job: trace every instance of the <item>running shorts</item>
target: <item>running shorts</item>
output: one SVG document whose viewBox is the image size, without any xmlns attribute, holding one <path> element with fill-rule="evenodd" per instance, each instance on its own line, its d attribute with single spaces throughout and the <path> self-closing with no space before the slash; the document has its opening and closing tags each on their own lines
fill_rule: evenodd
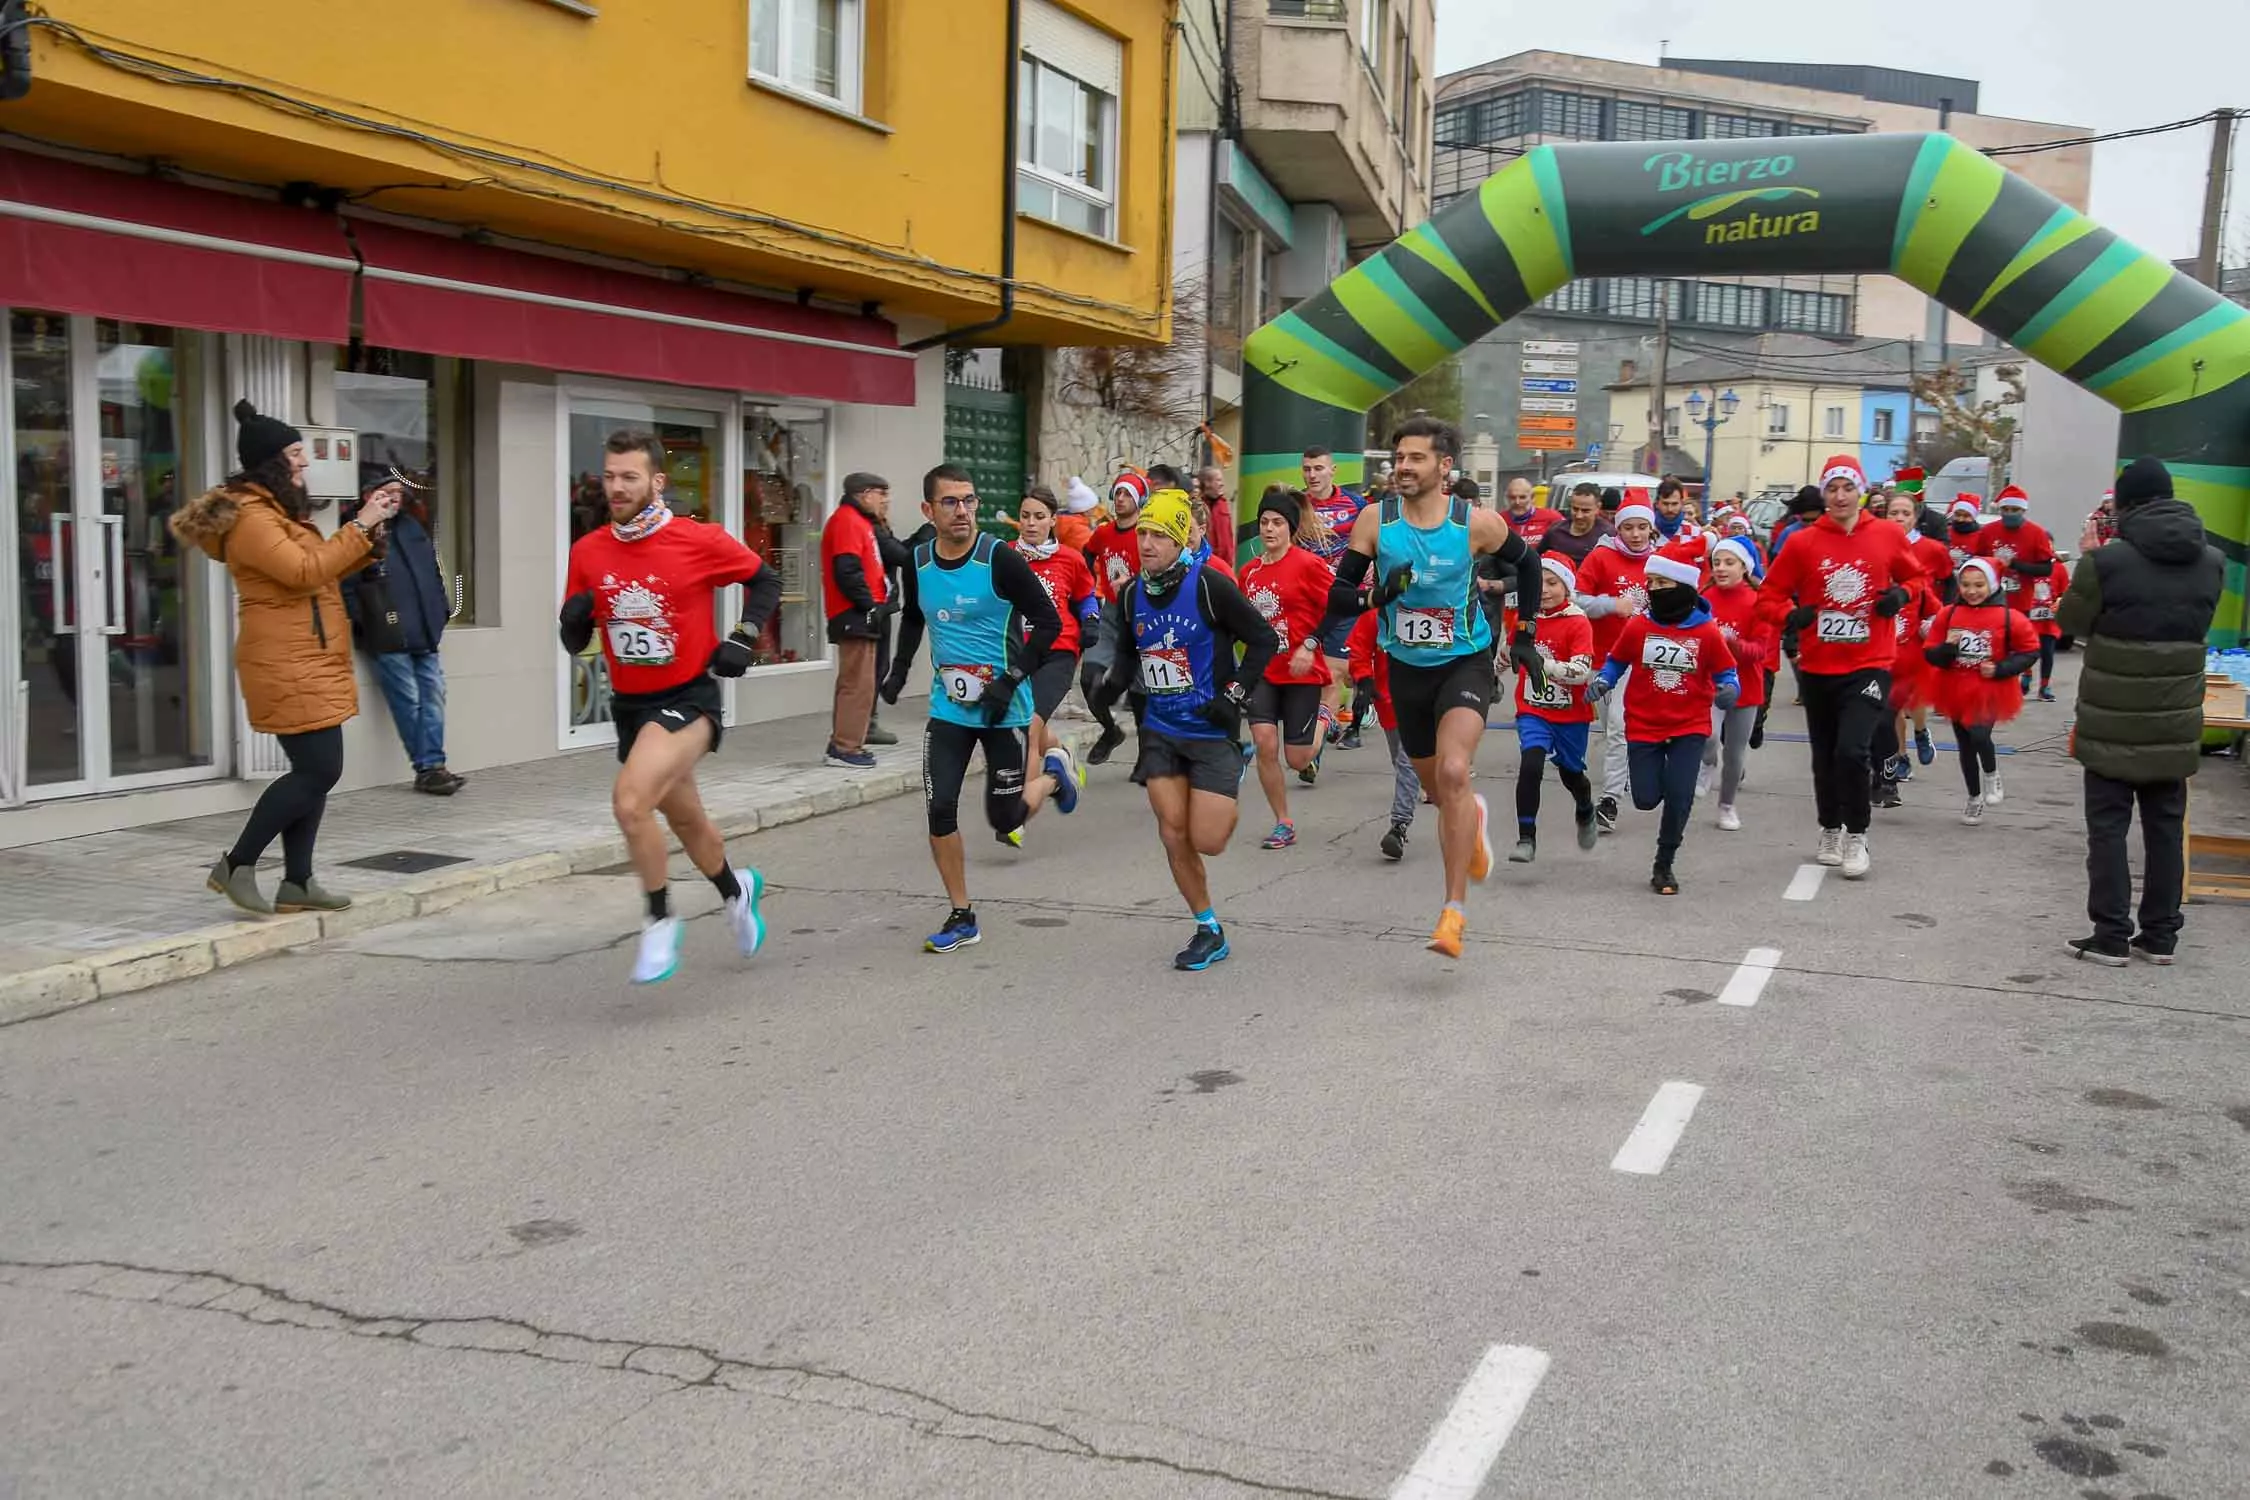
<svg viewBox="0 0 2250 1500">
<path fill-rule="evenodd" d="M 1357 622 L 1357 616 L 1334 622 L 1325 622 L 1317 633 L 1320 640 L 1323 654 L 1330 659 L 1343 660 L 1349 658 L 1348 644 L 1351 633 Z"/>
<path fill-rule="evenodd" d="M 1591 725 L 1587 722 L 1555 722 L 1531 713 L 1519 713 L 1516 719 L 1520 749 L 1525 752 L 1536 750 L 1545 752 L 1547 759 L 1561 770 L 1582 774 L 1586 768 Z"/>
<path fill-rule="evenodd" d="M 1240 746 L 1227 739 L 1180 739 L 1143 726 L 1139 733 L 1137 759 L 1130 778 L 1134 784 L 1145 786 L 1153 778 L 1186 777 L 1192 791 L 1208 792 L 1231 798 L 1237 797 L 1244 767 Z"/>
<path fill-rule="evenodd" d="M 708 719 L 711 726 L 710 753 L 718 750 L 723 734 L 723 691 L 720 681 L 704 674 L 670 690 L 644 695 L 612 694 L 611 715 L 618 739 L 617 756 L 620 763 L 625 762 L 644 725 L 653 723 L 676 734 L 700 719 Z"/>
<path fill-rule="evenodd" d="M 1420 666 L 1393 659 L 1390 665 L 1389 684 L 1400 741 L 1410 759 L 1427 759 L 1436 753 L 1437 728 L 1444 715 L 1456 709 L 1474 710 L 1482 723 L 1497 695 L 1498 685 L 1493 660 L 1478 649 L 1436 666 Z"/>
<path fill-rule="evenodd" d="M 1319 683 L 1278 683 L 1262 680 L 1252 688 L 1247 701 L 1246 714 L 1252 724 L 1272 724 L 1280 727 L 1284 744 L 1299 747 L 1312 744 L 1316 737 L 1323 690 Z"/>
<path fill-rule="evenodd" d="M 1057 709 L 1076 682 L 1080 659 L 1078 653 L 1057 651 L 1051 653 L 1031 677 L 1034 716 L 1051 722 Z"/>
</svg>

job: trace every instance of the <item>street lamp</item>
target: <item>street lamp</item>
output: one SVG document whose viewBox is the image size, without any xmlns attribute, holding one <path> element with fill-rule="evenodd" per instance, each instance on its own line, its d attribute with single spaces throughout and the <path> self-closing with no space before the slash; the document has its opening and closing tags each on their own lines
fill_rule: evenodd
<svg viewBox="0 0 2250 1500">
<path fill-rule="evenodd" d="M 1684 403 L 1688 420 L 1705 431 L 1705 444 L 1703 464 L 1704 491 L 1707 505 L 1711 494 L 1716 428 L 1730 420 L 1739 408 L 1740 396 L 1730 388 L 1720 395 L 1713 386 L 1715 400 L 1707 400 L 1702 390 L 1691 391 Z"/>
</svg>

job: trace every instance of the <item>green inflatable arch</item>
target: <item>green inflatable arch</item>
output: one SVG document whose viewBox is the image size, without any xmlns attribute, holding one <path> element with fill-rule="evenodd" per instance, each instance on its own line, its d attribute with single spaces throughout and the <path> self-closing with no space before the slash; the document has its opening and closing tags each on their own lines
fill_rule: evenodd
<svg viewBox="0 0 2250 1500">
<path fill-rule="evenodd" d="M 2154 455 L 2170 465 L 2180 497 L 2195 505 L 2228 561 L 2228 589 L 2212 634 L 2214 644 L 2237 644 L 2244 634 L 2245 543 L 2250 537 L 2250 315 L 1951 137 L 1937 133 L 1540 146 L 1246 340 L 1242 494 L 1256 497 L 1271 482 L 1296 482 L 1302 449 L 1317 443 L 1336 450 L 1342 477 L 1353 478 L 1367 411 L 1391 392 L 1578 276 L 1847 273 L 1892 273 L 2122 409 L 2121 457 Z"/>
</svg>

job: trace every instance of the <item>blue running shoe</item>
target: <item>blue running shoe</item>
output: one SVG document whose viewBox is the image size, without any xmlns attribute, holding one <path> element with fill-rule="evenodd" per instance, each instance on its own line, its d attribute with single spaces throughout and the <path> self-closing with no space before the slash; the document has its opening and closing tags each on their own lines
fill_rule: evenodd
<svg viewBox="0 0 2250 1500">
<path fill-rule="evenodd" d="M 1278 823 L 1262 842 L 1261 847 L 1267 850 L 1278 850 L 1292 847 L 1297 841 L 1297 835 L 1293 823 L 1284 821 Z"/>
<path fill-rule="evenodd" d="M 1933 738 L 1927 728 L 1919 728 L 1914 731 L 1915 753 L 1921 765 L 1926 766 L 1933 764 L 1936 756 L 1936 749 Z"/>
<path fill-rule="evenodd" d="M 1058 812 L 1066 816 L 1074 813 L 1078 805 L 1080 782 L 1074 767 L 1072 757 L 1067 747 L 1057 746 L 1047 752 L 1042 766 L 1054 779 L 1056 788 L 1053 797 Z"/>
<path fill-rule="evenodd" d="M 925 939 L 925 952 L 946 954 L 981 941 L 976 915 L 969 909 L 953 909 L 942 929 Z"/>
</svg>

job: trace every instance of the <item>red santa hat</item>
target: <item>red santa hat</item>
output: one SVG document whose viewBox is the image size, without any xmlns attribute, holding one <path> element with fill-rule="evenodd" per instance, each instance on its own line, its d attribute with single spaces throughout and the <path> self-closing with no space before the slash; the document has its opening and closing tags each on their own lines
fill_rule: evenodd
<svg viewBox="0 0 2250 1500">
<path fill-rule="evenodd" d="M 1136 472 L 1128 471 L 1119 476 L 1112 484 L 1110 492 L 1113 497 L 1121 490 L 1128 491 L 1137 505 L 1146 501 L 1149 493 L 1149 484 L 1145 476 Z"/>
<path fill-rule="evenodd" d="M 1667 549 L 1651 556 L 1646 565 L 1646 574 L 1682 584 L 1692 589 L 1700 586 L 1702 571 L 1696 562 L 1673 554 Z"/>
<path fill-rule="evenodd" d="M 1999 492 L 1995 502 L 2000 509 L 2017 508 L 2028 509 L 2029 499 L 2027 492 L 2017 485 L 2009 485 Z"/>
<path fill-rule="evenodd" d="M 1963 563 L 1956 576 L 1973 570 L 1981 572 L 1987 579 L 1991 592 L 1995 595 L 1999 594 L 2001 587 L 2000 575 L 1993 563 L 1985 558 L 1977 557 L 1969 559 Z"/>
<path fill-rule="evenodd" d="M 1557 553 L 1550 552 L 1543 555 L 1541 561 L 1543 570 L 1556 576 L 1568 590 L 1575 593 L 1577 588 L 1577 577 L 1575 568 L 1567 558 Z"/>
<path fill-rule="evenodd" d="M 1822 467 L 1820 485 L 1824 489 L 1829 482 L 1840 477 L 1850 479 L 1856 491 L 1864 492 L 1867 487 L 1865 472 L 1857 457 L 1849 454 L 1839 454 L 1829 458 Z"/>
<path fill-rule="evenodd" d="M 1980 505 L 1974 497 L 1965 495 L 1957 497 L 1948 508 L 1951 515 L 1967 515 L 1973 518 L 1981 513 Z"/>
<path fill-rule="evenodd" d="M 1643 521 L 1654 527 L 1657 523 L 1656 513 L 1650 505 L 1639 503 L 1622 505 L 1616 514 L 1614 524 L 1619 527 L 1631 520 Z"/>
</svg>

